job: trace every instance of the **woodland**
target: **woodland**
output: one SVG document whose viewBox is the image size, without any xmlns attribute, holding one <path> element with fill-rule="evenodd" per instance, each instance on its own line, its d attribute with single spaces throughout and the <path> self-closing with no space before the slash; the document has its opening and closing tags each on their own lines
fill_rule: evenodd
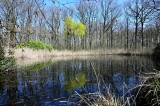
<svg viewBox="0 0 160 106">
<path fill-rule="evenodd" d="M 30 41 L 39 41 L 47 44 L 57 50 L 92 50 L 101 49 L 105 50 L 110 49 L 121 49 L 129 51 L 132 50 L 150 50 L 154 47 L 160 42 L 160 0 L 127 0 L 120 4 L 117 0 L 76 0 L 72 2 L 61 2 L 57 0 L 1 0 L 0 3 L 0 47 L 8 51 L 13 48 L 22 43 Z"/>
</svg>

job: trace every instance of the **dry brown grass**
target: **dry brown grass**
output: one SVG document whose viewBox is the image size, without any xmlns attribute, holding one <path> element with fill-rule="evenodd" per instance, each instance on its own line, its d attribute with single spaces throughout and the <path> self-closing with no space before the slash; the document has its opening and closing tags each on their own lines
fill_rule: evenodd
<svg viewBox="0 0 160 106">
<path fill-rule="evenodd" d="M 144 48 L 142 49 L 130 50 L 131 54 L 136 55 L 151 55 L 153 51 L 153 48 Z"/>
<path fill-rule="evenodd" d="M 142 50 L 143 49 L 131 50 L 127 50 L 127 51 L 123 49 L 111 49 L 101 50 L 103 49 L 95 50 L 82 50 L 76 51 L 62 50 L 58 51 L 60 50 L 54 50 L 51 52 L 50 52 L 46 50 L 33 50 L 28 48 L 24 48 L 24 51 L 21 50 L 23 49 L 15 49 L 14 57 L 17 58 L 34 58 L 49 57 L 58 57 L 73 56 L 91 56 L 95 55 L 93 56 L 100 55 L 151 55 L 152 53 L 152 49 L 144 49 Z"/>
</svg>

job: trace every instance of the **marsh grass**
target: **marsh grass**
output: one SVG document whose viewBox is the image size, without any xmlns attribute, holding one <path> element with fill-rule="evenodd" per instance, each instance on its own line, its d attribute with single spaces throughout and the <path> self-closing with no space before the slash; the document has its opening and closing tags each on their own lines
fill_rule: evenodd
<svg viewBox="0 0 160 106">
<path fill-rule="evenodd" d="M 94 74 L 95 72 L 95 77 L 97 81 L 98 92 L 92 93 L 79 94 L 79 93 L 75 91 L 75 95 L 79 97 L 81 99 L 76 103 L 79 105 L 84 104 L 88 106 L 138 106 L 136 105 L 145 106 L 159 106 L 160 104 L 160 72 L 150 73 L 146 73 L 140 76 L 138 76 L 142 78 L 142 82 L 133 88 L 129 89 L 125 83 L 123 87 L 129 90 L 126 92 L 120 97 L 115 96 L 114 94 L 110 92 L 110 87 L 105 86 L 105 93 L 101 91 L 99 85 L 100 87 L 100 80 L 104 83 L 102 76 L 98 73 L 97 73 L 92 64 Z M 128 94 L 131 96 L 126 96 Z"/>
<path fill-rule="evenodd" d="M 139 104 L 141 105 L 142 104 L 146 106 L 146 105 L 155 106 L 159 106 L 160 104 L 160 72 L 158 71 L 156 72 L 146 73 L 142 76 L 143 82 L 143 83 L 138 86 L 140 87 L 137 87 L 137 92 L 135 98 L 135 99 L 138 103 Z"/>
<path fill-rule="evenodd" d="M 23 49 L 19 48 L 16 48 L 14 53 L 14 57 L 17 58 L 32 58 L 36 59 L 34 58 L 49 57 L 61 57 L 78 56 L 92 56 L 109 55 L 150 55 L 152 54 L 152 50 L 145 50 L 147 49 L 141 50 L 129 50 L 119 49 L 115 49 L 99 50 L 101 49 L 97 50 L 81 50 L 77 51 L 63 50 L 55 50 L 51 51 L 51 52 L 45 49 L 42 49 L 38 50 L 25 47 Z"/>
<path fill-rule="evenodd" d="M 110 92 L 110 87 L 105 86 L 105 90 L 103 92 L 101 91 L 100 86 L 100 82 L 101 80 L 104 84 L 105 83 L 101 75 L 99 75 L 101 74 L 97 72 L 93 66 L 92 64 L 92 66 L 95 76 L 97 82 L 96 82 L 98 89 L 98 91 L 94 93 L 88 93 L 80 94 L 76 91 L 75 90 L 75 95 L 73 96 L 78 96 L 79 98 L 79 102 L 78 100 L 77 105 L 81 105 L 94 106 L 128 106 L 130 105 L 130 101 L 129 99 L 125 100 L 124 97 L 118 97 L 114 95 L 114 94 Z M 83 86 L 83 88 L 87 93 L 87 91 Z M 104 92 L 105 91 L 105 94 Z"/>
</svg>

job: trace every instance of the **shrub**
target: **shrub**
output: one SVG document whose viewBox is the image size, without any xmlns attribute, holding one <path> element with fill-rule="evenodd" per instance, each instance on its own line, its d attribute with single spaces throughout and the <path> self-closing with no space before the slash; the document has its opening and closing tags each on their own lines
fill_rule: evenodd
<svg viewBox="0 0 160 106">
<path fill-rule="evenodd" d="M 160 44 L 159 42 L 155 48 L 154 47 L 153 54 L 152 55 L 156 58 L 160 58 Z"/>
<path fill-rule="evenodd" d="M 14 57 L 12 56 L 10 57 L 6 57 L 2 59 L 0 59 L 0 71 L 3 71 L 9 69 L 14 69 L 15 67 L 16 61 Z"/>
<path fill-rule="evenodd" d="M 30 41 L 25 42 L 21 43 L 18 45 L 16 46 L 19 48 L 26 47 L 37 50 L 42 49 L 40 50 L 46 49 L 50 51 L 54 50 L 53 49 L 53 47 L 49 45 L 39 41 L 30 40 Z"/>
</svg>

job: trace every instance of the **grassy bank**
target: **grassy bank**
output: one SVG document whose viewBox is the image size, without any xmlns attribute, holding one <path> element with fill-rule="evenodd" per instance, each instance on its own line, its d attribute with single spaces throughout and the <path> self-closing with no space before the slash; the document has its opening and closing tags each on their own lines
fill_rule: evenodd
<svg viewBox="0 0 160 106">
<path fill-rule="evenodd" d="M 69 56 L 86 56 L 101 55 L 151 55 L 152 53 L 152 49 L 150 50 L 145 50 L 147 49 L 141 50 L 129 50 L 127 51 L 123 49 L 115 49 L 99 50 L 81 50 L 77 51 L 61 50 L 55 50 L 49 51 L 45 49 L 43 49 L 37 50 L 25 47 L 26 48 L 19 48 L 15 49 L 14 57 L 17 58 L 33 58 L 48 57 L 54 57 Z"/>
<path fill-rule="evenodd" d="M 69 50 L 53 50 L 53 47 L 49 45 L 39 41 L 30 40 L 32 41 L 21 42 L 23 43 L 18 44 L 14 50 L 14 57 L 17 58 L 32 58 L 49 57 L 53 57 L 70 56 L 84 56 L 101 55 L 151 55 L 153 50 L 152 48 L 150 49 L 145 48 L 141 49 L 137 49 L 135 50 L 131 49 L 125 50 L 127 49 L 118 49 L 120 48 L 114 49 L 105 49 L 89 50 L 79 50 L 75 51 Z"/>
</svg>

